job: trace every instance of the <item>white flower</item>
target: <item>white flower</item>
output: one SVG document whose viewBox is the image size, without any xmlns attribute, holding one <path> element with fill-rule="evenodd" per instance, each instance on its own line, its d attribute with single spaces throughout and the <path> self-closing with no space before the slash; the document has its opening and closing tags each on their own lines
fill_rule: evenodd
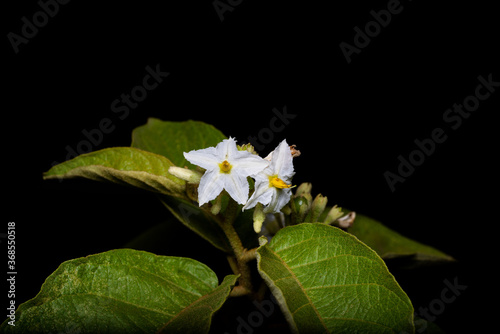
<svg viewBox="0 0 500 334">
<path fill-rule="evenodd" d="M 271 160 L 269 166 L 255 176 L 255 190 L 251 197 L 243 208 L 243 210 L 253 208 L 259 203 L 264 205 L 263 213 L 274 213 L 278 212 L 289 202 L 291 195 L 291 179 L 294 174 L 291 151 L 289 146 L 284 139 L 272 153 Z"/>
<path fill-rule="evenodd" d="M 247 177 L 255 175 L 264 169 L 269 163 L 260 157 L 252 154 L 246 151 L 238 151 L 236 145 L 234 138 L 230 138 L 224 140 L 216 146 L 184 153 L 184 157 L 193 164 L 200 166 L 206 170 L 204 174 L 201 178 L 198 190 L 198 201 L 200 206 L 217 197 L 223 189 L 239 204 L 245 204 L 248 198 L 249 192 L 249 187 Z"/>
</svg>

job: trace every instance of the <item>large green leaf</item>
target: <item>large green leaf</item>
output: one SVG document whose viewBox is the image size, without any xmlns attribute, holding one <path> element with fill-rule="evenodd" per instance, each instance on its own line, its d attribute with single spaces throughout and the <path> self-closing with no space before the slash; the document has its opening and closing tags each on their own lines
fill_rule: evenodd
<svg viewBox="0 0 500 334">
<path fill-rule="evenodd" d="M 383 260 L 373 251 L 355 237 L 337 228 L 322 224 L 305 223 L 285 228 L 279 231 L 268 244 L 266 238 L 261 238 L 262 245 L 257 249 L 258 270 L 277 299 L 284 314 L 292 330 L 301 333 L 389 333 L 414 332 L 413 321 L 413 307 L 407 296 L 389 272 Z"/>
<path fill-rule="evenodd" d="M 62 163 L 53 167 L 43 175 L 45 179 L 59 179 L 80 177 L 98 181 L 105 181 L 122 184 L 125 184 L 155 192 L 170 195 L 185 191 L 185 182 L 168 173 L 169 166 L 173 166 L 171 161 L 163 156 L 149 152 L 134 148 L 126 147 L 117 147 L 115 148 L 109 148 L 81 155 L 71 160 Z"/>
<path fill-rule="evenodd" d="M 452 257 L 432 247 L 413 240 L 403 236 L 385 226 L 381 223 L 373 219 L 357 213 L 354 224 L 350 227 L 348 231 L 366 244 L 375 251 L 385 260 L 389 260 L 399 258 L 404 259 L 408 267 L 420 266 L 426 264 L 455 261 Z"/>
<path fill-rule="evenodd" d="M 134 129 L 132 135 L 132 142 L 131 146 L 165 156 L 169 159 L 176 165 L 182 167 L 186 165 L 193 169 L 195 167 L 183 157 L 183 152 L 215 146 L 224 139 L 226 139 L 225 135 L 211 125 L 198 121 L 191 120 L 182 122 L 177 122 L 163 121 L 153 118 L 149 118 L 147 124 Z"/>
<path fill-rule="evenodd" d="M 159 331 L 170 333 L 208 333 L 212 316 L 224 303 L 236 281 L 237 275 L 227 275 L 220 287 L 214 272 L 202 263 L 187 258 L 160 256 L 145 252 L 128 249 L 120 249 L 64 262 L 55 272 L 48 277 L 37 296 L 17 308 L 15 326 L 8 325 L 6 320 L 2 325 L 1 332 L 26 333 L 155 333 Z"/>
<path fill-rule="evenodd" d="M 223 231 L 213 217 L 204 211 L 195 203 L 184 199 L 167 196 L 160 196 L 160 200 L 173 215 L 183 224 L 191 230 L 199 235 L 217 248 L 228 253 L 232 253 L 232 249 L 228 240 Z M 253 228 L 253 210 L 247 210 L 239 213 L 234 223 L 234 227 L 240 238 L 244 247 L 250 249 L 258 246 L 257 237 L 258 237 Z"/>
<path fill-rule="evenodd" d="M 160 200 L 166 207 L 180 222 L 219 249 L 226 252 L 231 253 L 232 251 L 229 241 L 220 227 L 211 217 L 196 205 L 189 201 L 183 199 L 166 196 L 161 196 Z"/>
</svg>

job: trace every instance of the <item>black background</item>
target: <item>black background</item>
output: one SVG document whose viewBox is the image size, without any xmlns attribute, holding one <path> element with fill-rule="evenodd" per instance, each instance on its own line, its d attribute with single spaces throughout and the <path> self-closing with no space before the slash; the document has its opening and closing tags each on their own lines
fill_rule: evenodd
<svg viewBox="0 0 500 334">
<path fill-rule="evenodd" d="M 22 6 L 4 10 L 4 72 L 2 177 L 7 185 L 2 205 L 2 233 L 10 220 L 16 222 L 16 301 L 18 305 L 36 294 L 44 280 L 62 261 L 123 246 L 138 233 L 161 221 L 166 212 L 153 195 L 121 187 L 90 182 L 42 182 L 42 174 L 55 161 L 64 162 L 68 146 L 74 149 L 85 137 L 81 131 L 95 129 L 103 118 L 109 118 L 115 127 L 93 150 L 130 144 L 130 132 L 151 117 L 175 121 L 193 119 L 208 122 L 242 143 L 270 125 L 274 108 L 296 115 L 282 131 L 274 134 L 261 153 L 266 154 L 284 139 L 298 147 L 303 155 L 295 160 L 295 185 L 307 181 L 313 182 L 313 194 L 322 193 L 333 203 L 373 217 L 402 234 L 446 252 L 458 260 L 456 265 L 399 274 L 398 280 L 410 296 L 417 310 L 440 298 L 444 279 L 456 280 L 468 288 L 436 318 L 436 323 L 450 333 L 468 324 L 481 326 L 489 320 L 488 301 L 496 296 L 493 251 L 496 220 L 497 122 L 500 87 L 455 131 L 442 120 L 445 111 L 474 93 L 480 75 L 500 81 L 498 42 L 499 20 L 490 4 L 422 1 L 401 1 L 402 10 L 348 63 L 339 46 L 342 41 L 353 45 L 356 25 L 362 29 L 373 18 L 369 12 L 387 8 L 388 1 L 355 2 L 349 1 L 298 3 L 244 0 L 220 18 L 211 1 L 178 1 L 166 4 L 151 1 L 108 4 L 70 1 L 15 53 L 7 35 L 11 32 L 21 34 L 23 16 L 31 20 L 41 6 L 35 1 L 25 1 Z M 397 173 L 399 155 L 406 157 L 417 148 L 413 140 L 429 138 L 433 128 L 444 128 L 448 140 L 437 145 L 434 153 L 392 192 L 383 175 L 387 171 Z M 157 67 L 171 74 L 122 120 L 110 107 L 113 101 L 142 83 L 146 66 Z"/>
</svg>

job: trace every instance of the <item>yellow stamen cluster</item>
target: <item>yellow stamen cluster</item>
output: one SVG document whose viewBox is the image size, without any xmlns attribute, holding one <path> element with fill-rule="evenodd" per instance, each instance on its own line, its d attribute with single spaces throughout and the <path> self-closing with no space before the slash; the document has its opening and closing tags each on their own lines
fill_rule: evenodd
<svg viewBox="0 0 500 334">
<path fill-rule="evenodd" d="M 231 169 L 232 169 L 232 165 L 226 160 L 223 161 L 223 162 L 219 164 L 220 170 L 220 172 L 225 173 L 230 173 Z"/>
<path fill-rule="evenodd" d="M 288 188 L 289 188 L 292 186 L 285 183 L 285 182 L 276 176 L 273 176 L 269 178 L 270 187 L 271 186 L 281 189 Z"/>
</svg>

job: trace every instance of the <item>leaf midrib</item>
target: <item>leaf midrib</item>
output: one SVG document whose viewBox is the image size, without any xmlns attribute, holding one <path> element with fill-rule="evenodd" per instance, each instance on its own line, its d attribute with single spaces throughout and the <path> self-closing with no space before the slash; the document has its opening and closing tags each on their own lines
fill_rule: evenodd
<svg viewBox="0 0 500 334">
<path fill-rule="evenodd" d="M 203 295 L 184 308 L 178 313 L 172 316 L 172 317 L 168 322 L 163 325 L 163 328 L 167 326 L 178 317 L 183 313 L 188 311 L 189 310 L 196 304 L 207 298 L 217 292 L 217 288 L 207 294 Z M 215 309 L 209 305 L 200 305 L 200 307 L 206 307 L 210 309 L 211 312 Z"/>
<path fill-rule="evenodd" d="M 386 286 L 376 283 L 365 283 L 349 284 L 325 286 L 309 288 L 305 288 L 295 275 L 292 269 L 314 263 L 338 257 L 346 256 L 364 258 L 377 264 L 379 262 L 365 256 L 349 254 L 343 254 L 301 265 L 292 267 L 291 268 L 277 252 L 269 246 L 269 250 L 273 252 L 280 261 L 273 258 L 268 259 L 283 265 L 291 275 L 291 276 L 301 288 L 305 296 L 309 302 L 303 305 L 302 305 L 291 313 L 293 315 L 300 309 L 308 305 L 312 307 L 323 327 L 329 332 L 327 327 L 315 306 L 312 302 L 307 293 L 308 290 L 319 289 L 330 287 L 359 286 L 375 285 L 382 288 L 398 298 L 403 304 L 407 304 L 400 296 Z M 387 328 L 394 332 L 392 328 L 382 324 L 361 319 L 347 318 L 327 317 L 327 319 L 339 319 L 374 324 Z M 290 276 L 287 276 L 273 281 L 278 282 L 282 280 L 290 278 Z M 299 243 L 280 249 L 281 250 L 291 248 Z M 317 239 L 315 238 L 309 238 L 307 240 Z"/>
<path fill-rule="evenodd" d="M 150 275 L 168 284 L 176 287 L 180 290 L 185 291 L 195 296 L 199 296 L 199 294 L 193 292 L 188 290 L 169 280 L 165 277 L 159 275 L 153 272 L 149 271 L 137 266 L 132 266 L 123 264 L 111 263 L 102 263 L 97 265 L 101 267 L 121 267 L 135 269 L 139 271 Z M 201 283 L 203 283 L 208 289 L 213 290 L 214 288 L 213 286 L 207 283 L 202 279 L 193 275 L 192 273 L 186 271 L 184 273 L 194 278 Z M 83 263 L 74 268 L 75 269 L 80 266 L 89 264 L 87 263 Z"/>
<path fill-rule="evenodd" d="M 65 172 L 61 174 L 55 174 L 47 175 L 47 177 L 56 177 L 64 175 L 68 175 L 77 174 L 81 171 L 92 171 L 92 169 L 110 171 L 116 171 L 120 173 L 126 174 L 141 173 L 148 174 L 158 178 L 170 180 L 169 178 L 164 175 L 159 175 L 160 171 L 142 170 L 136 169 L 138 170 L 127 170 L 121 169 L 114 167 L 97 164 L 93 164 L 91 165 L 79 166 Z M 165 172 L 166 174 L 166 169 Z"/>
<path fill-rule="evenodd" d="M 286 264 L 287 268 L 294 269 L 312 264 L 345 256 L 346 257 L 363 258 L 378 265 L 381 265 L 376 259 L 370 258 L 366 256 L 350 254 L 341 254 L 337 255 L 323 259 L 303 264 L 298 265 L 291 267 Z M 272 251 L 283 261 L 284 261 L 282 257 L 278 255 L 278 252 L 288 249 L 292 248 L 302 243 L 310 241 L 310 240 L 328 238 L 333 238 L 328 236 L 324 236 L 322 237 L 314 237 L 306 239 L 302 241 L 286 247 L 279 249 L 279 251 Z M 381 287 L 388 291 L 393 295 L 397 296 L 397 297 L 403 304 L 407 305 L 407 301 L 403 300 L 401 296 L 395 293 L 395 292 L 384 285 L 373 283 L 359 283 L 358 285 L 376 285 Z M 282 263 L 274 259 L 269 259 L 280 263 Z M 341 286 L 341 285 L 328 286 L 330 287 Z M 278 281 L 286 278 L 282 278 L 275 281 Z M 316 289 L 314 288 L 307 288 L 310 289 Z"/>
<path fill-rule="evenodd" d="M 46 296 L 48 297 L 40 305 L 34 306 L 36 307 L 56 301 L 65 297 L 74 296 L 82 296 L 86 295 L 93 296 L 110 299 L 139 308 L 170 316 L 175 316 L 176 314 L 171 315 L 171 314 L 163 312 L 159 310 L 149 308 L 142 305 L 132 303 L 125 300 L 119 299 L 114 297 L 103 295 L 88 291 L 83 293 L 68 293 L 60 295 L 56 297 Z M 206 295 L 200 295 L 188 290 L 169 280 L 164 277 L 160 276 L 155 273 L 147 271 L 142 268 L 135 266 L 128 266 L 121 264 L 102 263 L 97 266 L 104 267 L 119 267 L 132 268 L 157 278 L 167 284 L 192 295 L 198 298 L 196 300 Z M 212 291 L 216 289 L 190 273 L 188 274 L 195 278 L 204 284 Z M 83 265 L 87 265 L 89 263 L 83 263 L 73 268 L 71 272 L 66 272 L 66 274 L 69 274 L 75 269 Z"/>
<path fill-rule="evenodd" d="M 317 309 L 306 292 L 302 284 L 297 278 L 293 272 L 290 268 L 284 261 L 279 254 L 270 247 L 267 248 L 277 257 L 282 261 L 280 263 L 284 266 L 301 289 L 304 295 L 307 299 L 308 300 L 308 304 L 303 304 L 305 305 L 300 306 L 300 308 L 306 305 L 310 305 L 315 313 L 322 326 L 325 330 L 326 332 L 330 332 L 329 331 L 327 327 L 319 313 Z M 293 315 L 296 311 L 295 309 L 295 311 L 291 313 Z"/>
<path fill-rule="evenodd" d="M 149 308 L 145 306 L 132 303 L 124 300 L 118 299 L 114 297 L 98 294 L 94 293 L 86 292 L 84 293 L 78 293 L 68 294 L 62 295 L 44 302 L 43 304 L 38 305 L 32 308 L 37 308 L 44 305 L 47 305 L 61 299 L 64 299 L 65 297 L 80 296 L 93 296 L 98 297 L 104 299 L 108 299 L 113 300 L 117 302 L 133 306 L 133 307 L 157 313 L 168 316 L 173 317 L 178 313 L 171 314 L 161 310 Z"/>
<path fill-rule="evenodd" d="M 169 320 L 169 322 L 194 304 L 207 297 L 213 294 L 218 288 L 211 288 L 212 290 L 208 293 L 201 296 L 189 291 L 184 289 L 176 284 L 169 281 L 162 277 L 150 272 L 146 271 L 141 268 L 133 266 L 128 268 L 134 268 L 146 273 L 150 274 L 177 287 L 182 290 L 190 293 L 198 297 L 197 299 L 187 306 L 183 308 L 177 313 L 168 313 L 164 311 L 156 309 L 149 308 L 145 306 L 137 304 L 134 304 L 128 301 L 116 298 L 117 297 L 108 296 L 91 292 L 77 293 L 66 294 L 53 298 L 44 301 L 42 304 L 35 306 L 35 308 L 52 303 L 58 300 L 73 296 L 94 296 L 100 298 L 106 299 L 113 300 L 119 303 L 127 304 L 136 308 L 143 309 L 152 312 L 171 317 Z M 102 266 L 112 266 L 112 264 L 102 264 Z"/>
<path fill-rule="evenodd" d="M 376 325 L 391 330 L 391 332 L 395 333 L 394 329 L 385 325 L 375 322 L 366 320 L 353 318 L 339 317 L 324 317 L 327 319 L 334 319 L 350 321 L 365 323 L 372 325 Z M 305 306 L 310 305 L 308 304 L 304 304 L 295 310 L 292 314 L 294 314 L 298 311 Z"/>
</svg>

